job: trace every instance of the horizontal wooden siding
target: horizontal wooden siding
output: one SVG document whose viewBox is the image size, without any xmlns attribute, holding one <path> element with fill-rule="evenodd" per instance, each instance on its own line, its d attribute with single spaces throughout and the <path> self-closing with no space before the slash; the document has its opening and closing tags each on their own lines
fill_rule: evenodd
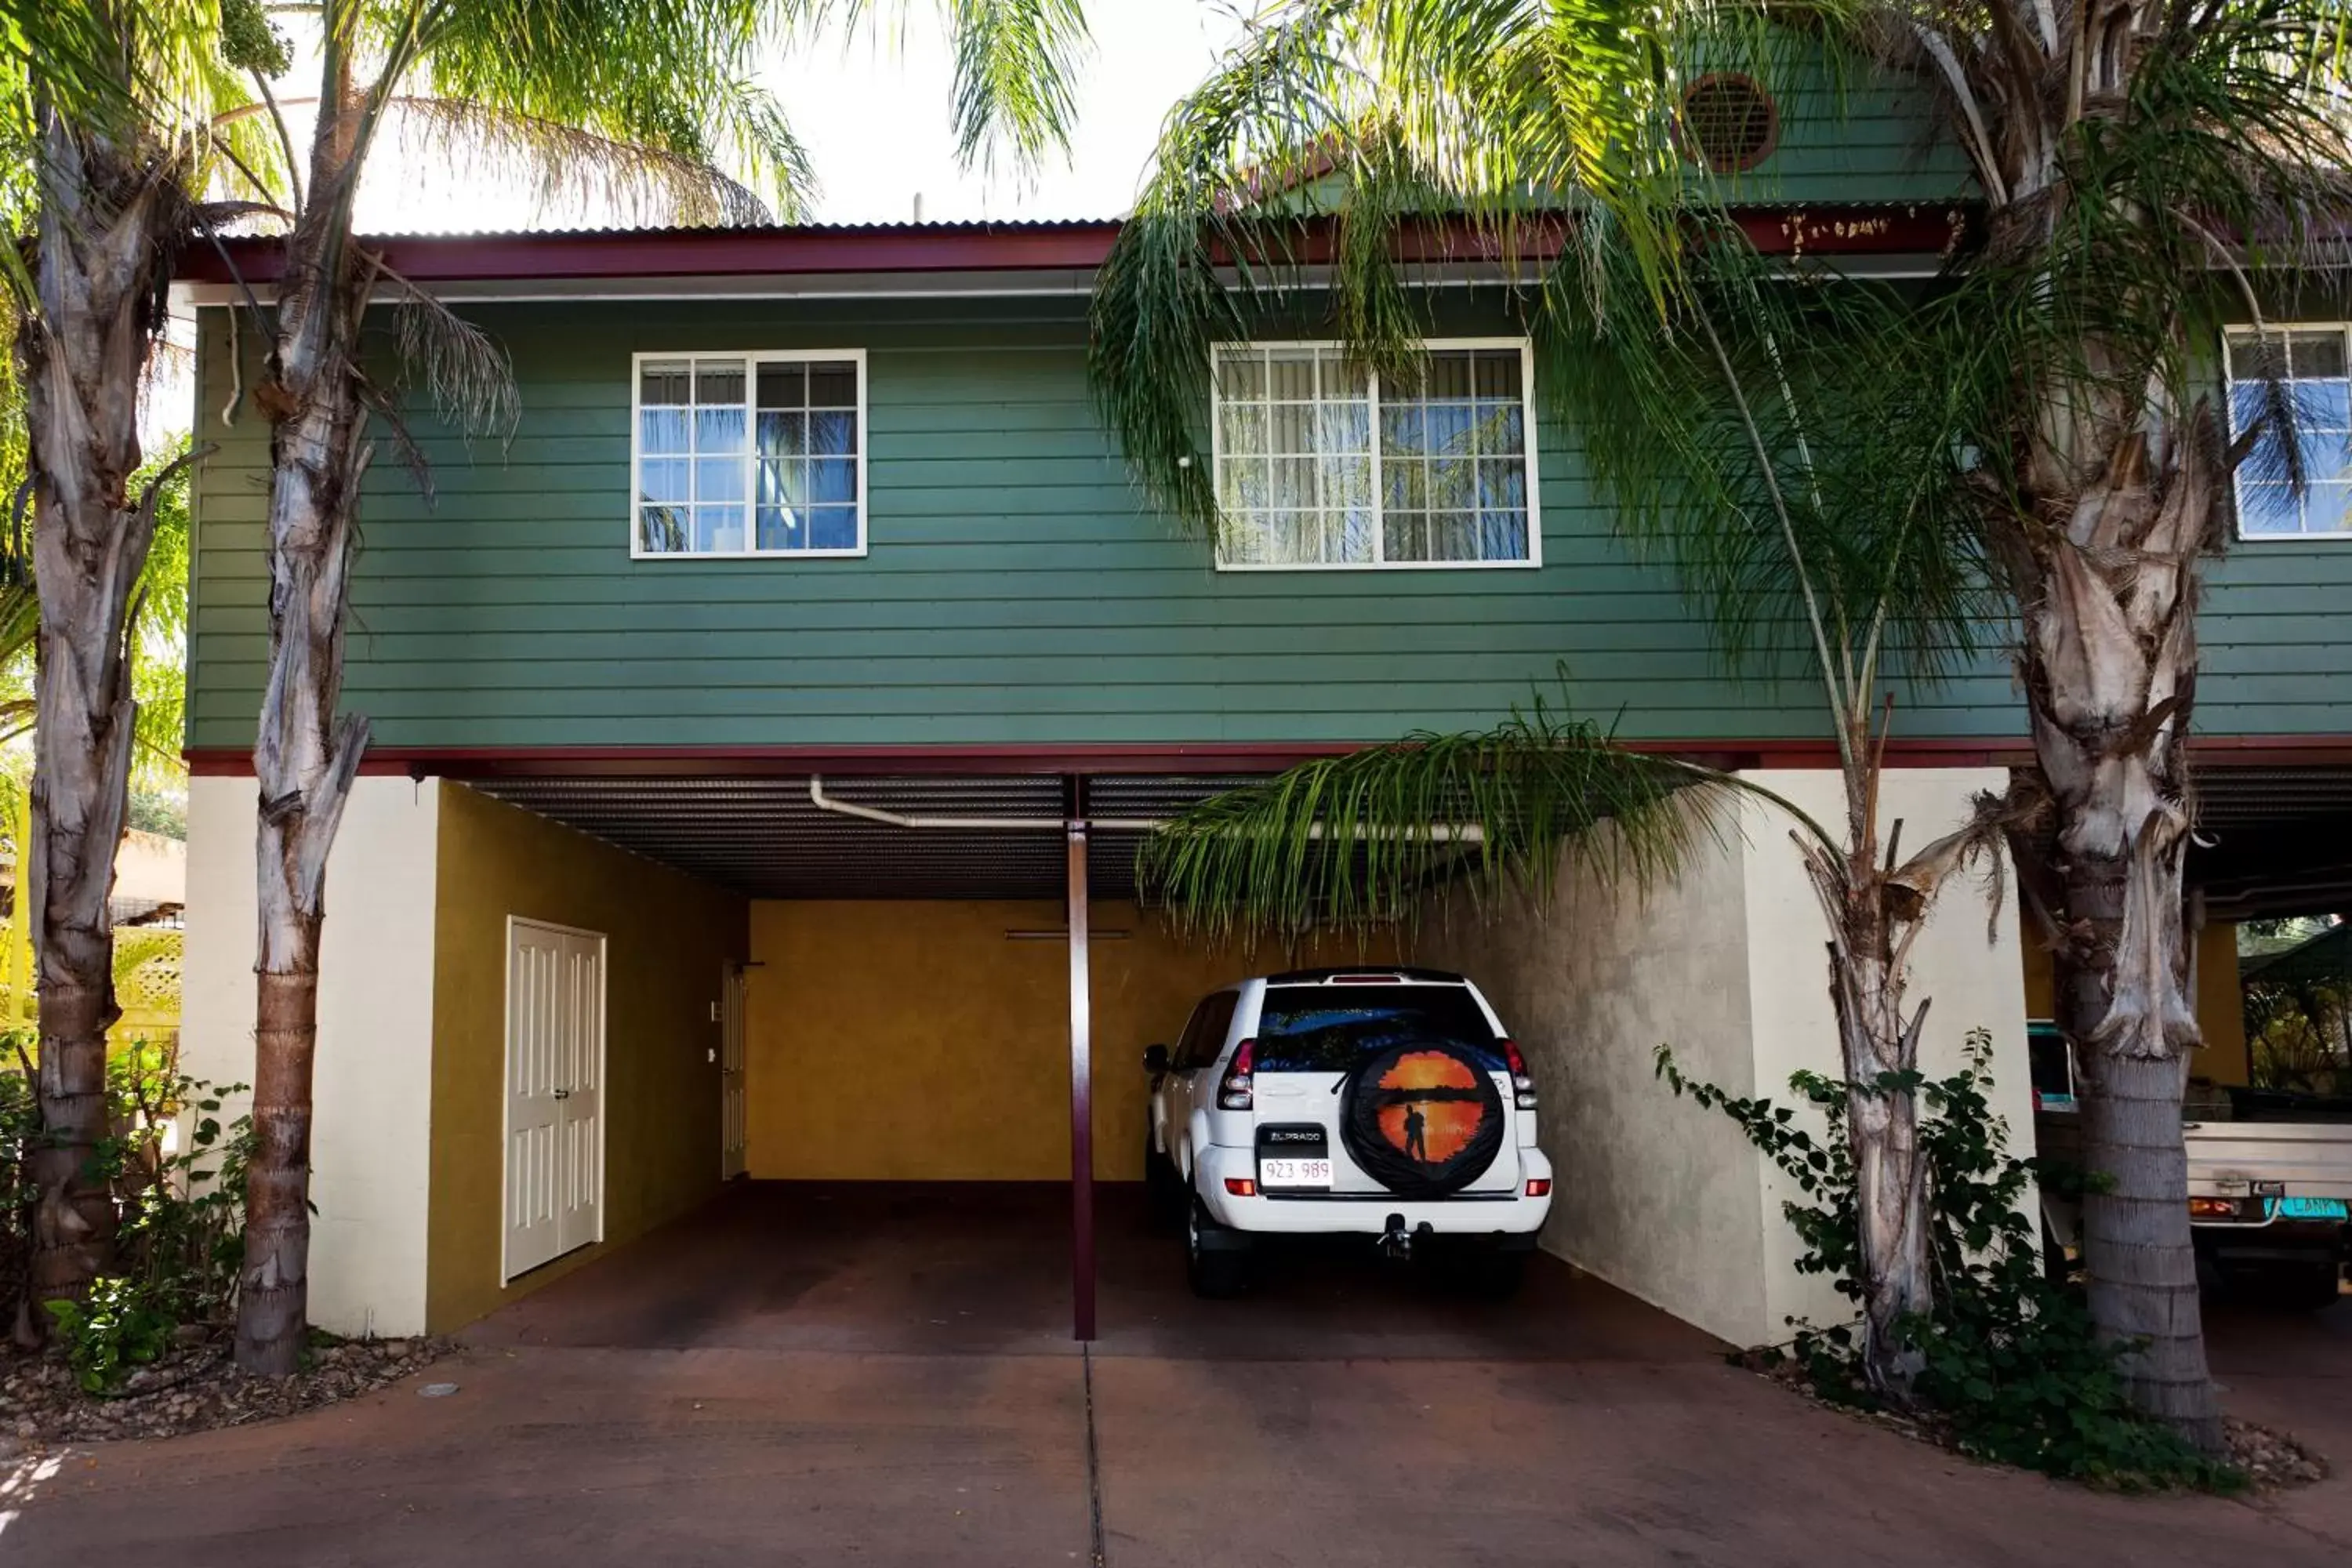
<svg viewBox="0 0 2352 1568">
<path fill-rule="evenodd" d="M 414 426 L 438 497 L 429 504 L 384 439 L 367 486 L 345 697 L 390 746 L 776 745 L 1370 740 L 1492 721 L 1568 671 L 1573 704 L 1635 738 L 1767 738 L 1819 733 L 1820 700 L 1807 680 L 1729 683 L 1664 570 L 1633 559 L 1555 430 L 1541 432 L 1542 569 L 1217 574 L 1208 547 L 1145 509 L 1086 397 L 1081 300 L 577 302 L 481 307 L 468 311 L 512 351 L 524 409 L 512 439 L 462 438 L 420 412 Z M 628 549 L 630 356 L 634 352 L 848 347 L 868 350 L 870 554 L 863 560 L 631 561 Z M 2339 731 L 2352 647 L 2340 620 L 2352 550 L 2342 542 L 2243 547 L 2221 568 L 2207 622 L 2200 729 L 2252 733 Z M 227 425 L 226 312 L 203 311 L 200 437 L 220 446 L 201 469 L 189 741 L 199 748 L 250 744 L 266 660 L 266 424 L 248 400 Z M 1905 699 L 1901 731 L 1915 736 L 2015 736 L 2022 724 L 2005 671 L 1990 660 L 1970 675 Z"/>
</svg>

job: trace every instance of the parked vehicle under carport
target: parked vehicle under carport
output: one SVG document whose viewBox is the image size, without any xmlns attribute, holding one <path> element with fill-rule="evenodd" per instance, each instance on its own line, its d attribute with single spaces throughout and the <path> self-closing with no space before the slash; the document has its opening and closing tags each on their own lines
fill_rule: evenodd
<svg viewBox="0 0 2352 1568">
<path fill-rule="evenodd" d="M 1307 970 L 1244 980 L 1202 1000 L 1175 1047 L 1150 1047 L 1143 1063 L 1152 1078 L 1144 1162 L 1156 1212 L 1185 1226 L 1189 1278 L 1202 1296 L 1230 1296 L 1246 1284 L 1253 1253 L 1287 1237 L 1361 1236 L 1392 1257 L 1445 1261 L 1490 1295 L 1515 1289 L 1551 1204 L 1552 1169 L 1536 1140 L 1536 1089 L 1519 1052 L 1478 990 L 1458 973 L 1402 968 Z"/>
<path fill-rule="evenodd" d="M 2352 1252 L 2352 1100 L 2225 1086 L 2192 1086 L 2183 1101 L 2189 1205 L 2200 1281 L 2209 1289 L 2232 1284 L 2251 1285 L 2283 1303 L 2318 1310 L 2339 1300 L 2344 1265 Z M 2036 1110 L 2036 1148 L 2043 1162 L 2079 1167 L 2081 1139 L 2072 1051 L 2055 1026 L 2037 1021 L 2029 1029 Z M 2077 1245 L 2080 1201 L 2047 1181 L 2042 1185 L 2045 1241 L 2057 1270 Z"/>
</svg>

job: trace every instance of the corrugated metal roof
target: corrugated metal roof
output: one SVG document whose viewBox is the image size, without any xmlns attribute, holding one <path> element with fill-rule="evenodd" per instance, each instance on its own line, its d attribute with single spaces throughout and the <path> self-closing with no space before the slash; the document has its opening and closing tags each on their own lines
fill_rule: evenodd
<svg viewBox="0 0 2352 1568">
<path fill-rule="evenodd" d="M 751 227 L 604 228 L 368 236 L 394 269 L 415 282 L 530 279 L 727 277 L 861 272 L 1091 270 L 1101 264 L 1117 233 L 1119 219 L 1058 219 Z M 1733 217 L 1761 254 L 1935 255 L 1950 246 L 1973 221 L 1974 208 L 1964 203 L 1871 203 L 1736 207 Z M 180 255 L 178 277 L 182 281 L 241 286 L 275 280 L 284 247 L 274 238 L 235 238 L 219 247 L 189 247 Z M 1480 267 L 1501 263 L 1494 237 L 1464 219 L 1433 217 L 1410 223 L 1398 234 L 1395 254 L 1409 262 Z M 1318 218 L 1297 253 L 1305 262 L 1326 258 L 1339 242 L 1336 224 Z M 1519 248 L 1523 258 L 1538 257 L 1560 237 L 1532 236 Z"/>
<path fill-rule="evenodd" d="M 725 236 L 779 238 L 804 236 L 888 237 L 900 236 L 979 237 L 1007 233 L 1073 233 L 1116 226 L 1125 220 L 1120 214 L 1107 216 L 1045 219 L 988 219 L 747 225 L 690 225 L 543 226 L 500 229 L 439 229 L 373 231 L 360 237 L 363 244 L 392 243 L 411 240 L 463 240 L 493 244 L 504 241 L 616 238 L 664 239 Z"/>
</svg>

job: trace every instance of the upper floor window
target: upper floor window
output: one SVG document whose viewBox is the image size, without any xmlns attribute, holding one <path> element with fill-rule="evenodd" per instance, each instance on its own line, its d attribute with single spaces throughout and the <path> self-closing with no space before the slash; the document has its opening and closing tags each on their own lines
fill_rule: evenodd
<svg viewBox="0 0 2352 1568">
<path fill-rule="evenodd" d="M 865 552 L 863 350 L 635 355 L 635 402 L 633 454 L 632 554 L 643 558 L 772 555 L 857 555 Z"/>
<path fill-rule="evenodd" d="M 1349 363 L 1338 345 L 1320 343 L 1233 343 L 1214 349 L 1213 464 L 1220 510 L 1219 565 L 1230 569 L 1538 564 L 1539 531 L 1531 453 L 1528 353 L 1524 342 L 1432 342 L 1412 377 L 1392 380 Z"/>
<path fill-rule="evenodd" d="M 2305 485 L 2298 496 L 2291 481 L 2284 450 L 2268 437 L 2240 464 L 2235 476 L 2239 534 L 2247 539 L 2352 535 L 2352 375 L 2347 375 L 2347 331 L 2342 326 L 2232 330 L 2227 336 L 2231 432 L 2233 438 L 2263 414 L 2264 369 L 2280 374 L 2294 397 L 2297 452 Z"/>
</svg>

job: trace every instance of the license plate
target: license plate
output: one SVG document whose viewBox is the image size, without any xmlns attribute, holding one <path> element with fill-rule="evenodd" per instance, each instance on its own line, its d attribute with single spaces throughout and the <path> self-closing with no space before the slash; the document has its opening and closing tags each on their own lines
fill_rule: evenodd
<svg viewBox="0 0 2352 1568">
<path fill-rule="evenodd" d="M 1262 1157 L 1258 1163 L 1258 1179 L 1261 1188 L 1329 1188 L 1332 1184 L 1331 1161 L 1328 1158 Z"/>
<path fill-rule="evenodd" d="M 2344 1199 L 2302 1196 L 2285 1196 L 2271 1200 L 2273 1211 L 2278 1217 L 2346 1220 L 2352 1212 L 2352 1206 Z"/>
</svg>

